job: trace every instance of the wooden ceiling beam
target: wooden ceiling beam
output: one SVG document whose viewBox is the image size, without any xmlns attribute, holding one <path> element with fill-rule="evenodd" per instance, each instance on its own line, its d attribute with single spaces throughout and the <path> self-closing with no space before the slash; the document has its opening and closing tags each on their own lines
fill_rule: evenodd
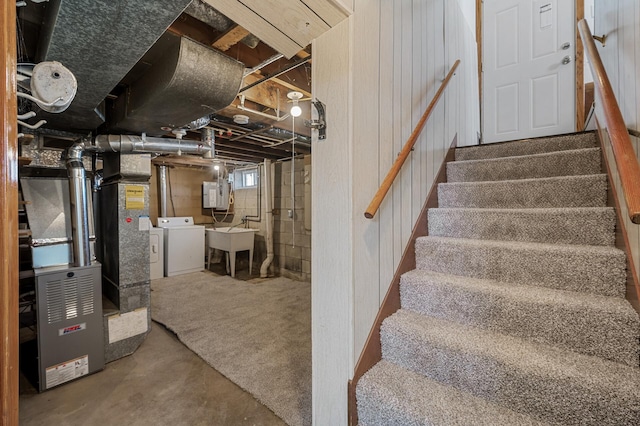
<svg viewBox="0 0 640 426">
<path fill-rule="evenodd" d="M 224 52 L 234 45 L 238 43 L 248 35 L 251 33 L 245 29 L 237 24 L 231 27 L 225 32 L 221 35 L 212 43 L 212 47 L 220 50 Z"/>
<path fill-rule="evenodd" d="M 265 81 L 265 82 L 250 88 L 242 93 L 249 100 L 269 108 L 276 109 L 279 107 L 285 109 L 288 99 L 286 95 L 289 91 L 287 86 L 274 81 Z M 246 86 L 259 80 L 263 77 L 253 74 L 245 76 L 242 86 Z"/>
</svg>

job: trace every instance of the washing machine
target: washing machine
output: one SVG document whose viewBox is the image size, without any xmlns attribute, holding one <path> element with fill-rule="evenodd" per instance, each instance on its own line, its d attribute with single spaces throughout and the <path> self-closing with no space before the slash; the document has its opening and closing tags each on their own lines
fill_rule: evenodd
<svg viewBox="0 0 640 426">
<path fill-rule="evenodd" d="M 156 279 L 164 277 L 164 228 L 151 227 L 149 231 L 150 241 L 150 279 Z"/>
<path fill-rule="evenodd" d="M 204 252 L 205 228 L 201 225 L 195 225 L 192 217 L 159 217 L 157 223 L 158 228 L 163 228 L 164 246 L 164 276 L 168 277 L 178 275 L 205 270 L 205 256 Z"/>
</svg>

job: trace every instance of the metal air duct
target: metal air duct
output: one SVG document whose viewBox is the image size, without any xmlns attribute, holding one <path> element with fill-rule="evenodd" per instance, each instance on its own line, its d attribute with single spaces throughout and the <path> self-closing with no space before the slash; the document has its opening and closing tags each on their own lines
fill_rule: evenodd
<svg viewBox="0 0 640 426">
<path fill-rule="evenodd" d="M 205 115 L 210 114 L 231 104 L 237 95 L 243 76 L 244 68 L 243 64 L 211 48 L 187 38 L 167 33 L 156 43 L 147 56 L 154 59 L 147 72 L 130 85 L 126 93 L 119 97 L 115 103 L 114 116 L 109 125 L 110 130 L 161 135 L 169 129 L 179 128 Z"/>
<path fill-rule="evenodd" d="M 207 146 L 201 142 L 197 141 L 168 138 L 151 137 L 134 135 L 98 135 L 95 139 L 94 144 L 86 149 L 95 150 L 101 152 L 117 152 L 125 154 L 130 153 L 177 153 L 202 155 L 211 152 L 211 146 Z"/>
<path fill-rule="evenodd" d="M 160 217 L 168 217 L 167 208 L 167 170 L 168 166 L 164 165 L 159 165 L 158 168 L 159 175 L 158 179 L 159 183 L 159 189 L 158 194 L 160 206 Z"/>
<path fill-rule="evenodd" d="M 42 33 L 38 61 L 59 61 L 71 70 L 78 82 L 78 91 L 70 107 L 62 115 L 41 114 L 52 125 L 69 129 L 95 129 L 105 121 L 103 100 L 154 44 L 192 0 L 160 0 L 137 2 L 125 0 L 50 0 L 46 5 L 46 17 Z"/>
</svg>

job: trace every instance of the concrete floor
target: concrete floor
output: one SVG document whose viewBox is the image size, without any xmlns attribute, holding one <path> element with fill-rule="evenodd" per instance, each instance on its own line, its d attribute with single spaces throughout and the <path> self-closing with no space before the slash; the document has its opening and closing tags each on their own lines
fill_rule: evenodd
<svg viewBox="0 0 640 426">
<path fill-rule="evenodd" d="M 151 331 L 143 345 L 132 355 L 108 364 L 103 371 L 40 394 L 21 376 L 20 414 L 20 425 L 90 426 L 156 425 L 285 425 L 283 421 L 247 393 L 213 369 L 181 343 L 173 334 L 157 323 L 153 323 Z"/>
</svg>

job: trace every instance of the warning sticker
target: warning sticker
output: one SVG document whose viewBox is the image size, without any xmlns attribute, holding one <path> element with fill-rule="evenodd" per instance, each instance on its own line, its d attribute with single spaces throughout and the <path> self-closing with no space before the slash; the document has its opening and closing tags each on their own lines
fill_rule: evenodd
<svg viewBox="0 0 640 426">
<path fill-rule="evenodd" d="M 55 366 L 50 367 L 46 369 L 46 387 L 47 389 L 88 374 L 89 370 L 88 355 L 83 356 Z"/>
<path fill-rule="evenodd" d="M 144 210 L 144 191 L 145 187 L 140 185 L 125 185 L 125 209 L 132 210 Z"/>
</svg>

